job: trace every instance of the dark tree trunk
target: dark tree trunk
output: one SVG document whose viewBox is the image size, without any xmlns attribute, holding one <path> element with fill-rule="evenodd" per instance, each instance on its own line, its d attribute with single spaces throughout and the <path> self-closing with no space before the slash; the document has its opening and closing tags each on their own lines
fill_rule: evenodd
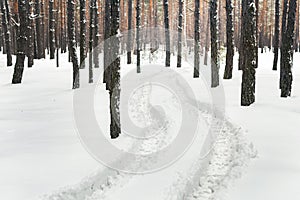
<svg viewBox="0 0 300 200">
<path fill-rule="evenodd" d="M 33 66 L 34 62 L 34 38 L 33 34 L 34 28 L 34 21 L 31 15 L 33 15 L 33 2 L 29 1 L 27 1 L 28 19 L 27 30 L 28 28 L 27 33 L 28 45 L 27 52 L 28 62 L 28 66 L 29 68 Z"/>
<path fill-rule="evenodd" d="M 93 83 L 93 54 L 94 32 L 95 23 L 94 18 L 94 6 L 95 1 L 93 0 L 91 1 L 90 2 L 90 10 L 89 8 L 90 20 L 89 18 L 90 22 L 89 37 L 89 83 Z"/>
<path fill-rule="evenodd" d="M 200 77 L 199 76 L 199 72 L 200 68 L 199 66 L 200 64 L 199 51 L 200 33 L 200 4 L 199 0 L 195 0 L 195 4 L 194 19 L 195 19 L 194 24 L 194 73 L 193 77 L 196 78 Z"/>
<path fill-rule="evenodd" d="M 279 26 L 280 14 L 280 0 L 276 0 L 275 5 L 275 33 L 274 38 L 275 36 L 274 41 L 274 57 L 273 66 L 273 70 L 277 70 L 278 59 L 279 45 L 279 34 L 280 30 Z"/>
<path fill-rule="evenodd" d="M 256 34 L 255 32 L 256 36 L 256 56 L 255 54 L 256 58 L 256 64 L 255 66 L 257 69 L 258 65 L 258 57 L 259 53 L 258 42 L 258 36 L 259 38 L 258 30 L 259 14 L 259 0 L 255 0 L 256 14 L 255 12 L 256 18 L 256 30 L 255 28 Z"/>
<path fill-rule="evenodd" d="M 166 47 L 166 67 L 170 67 L 170 38 L 169 21 L 169 15 L 168 4 L 168 0 L 163 0 L 164 16 L 165 33 L 165 39 L 166 43 L 165 41 Z"/>
<path fill-rule="evenodd" d="M 281 41 L 280 58 L 280 90 L 282 87 L 282 73 L 283 75 L 282 71 L 284 66 L 283 66 L 285 61 L 284 60 L 284 46 L 283 48 L 284 42 L 284 38 L 286 34 L 286 25 L 287 27 L 286 23 L 287 19 L 288 3 L 289 2 L 288 0 L 284 0 L 282 19 L 281 30 Z"/>
<path fill-rule="evenodd" d="M 27 42 L 27 31 L 28 15 L 28 11 L 26 5 L 26 0 L 18 0 L 19 20 L 20 23 L 18 31 L 17 42 L 17 58 L 14 70 L 13 78 L 12 80 L 12 84 L 18 84 L 22 82 L 22 78 L 24 69 L 24 64 L 26 52 Z"/>
<path fill-rule="evenodd" d="M 141 13 L 140 0 L 136 0 L 136 40 L 137 62 L 137 73 L 140 73 L 141 71 L 140 67 L 141 63 L 140 58 L 141 60 L 140 56 L 141 58 L 140 51 L 141 51 L 140 48 L 141 44 L 140 46 L 140 35 L 141 19 Z"/>
<path fill-rule="evenodd" d="M 105 13 L 104 32 L 104 66 L 105 70 L 104 71 L 104 75 L 103 82 L 106 83 L 106 87 L 107 91 L 109 89 L 110 73 L 110 51 L 110 42 L 108 39 L 110 38 L 111 34 L 111 0 L 105 0 Z"/>
<path fill-rule="evenodd" d="M 233 25 L 233 17 L 232 19 L 233 14 L 233 10 L 232 1 L 230 0 L 226 0 L 226 12 L 227 18 L 226 27 L 226 31 L 227 43 L 226 41 L 227 47 L 226 63 L 224 75 L 224 79 L 231 79 L 232 77 L 233 64 L 234 50 L 234 43 L 233 32 L 234 34 Z"/>
<path fill-rule="evenodd" d="M 244 65 L 245 65 L 245 57 L 244 44 L 245 40 L 244 37 L 245 31 L 244 33 L 245 27 L 245 21 L 244 21 L 246 13 L 246 6 L 248 5 L 244 5 L 248 2 L 244 0 L 242 0 L 241 19 L 241 30 L 239 42 L 239 58 L 238 69 L 241 70 L 242 70 Z"/>
<path fill-rule="evenodd" d="M 255 15 L 256 15 L 254 0 L 242 0 L 246 2 L 244 3 L 243 4 L 245 12 L 244 19 L 243 18 L 244 26 L 244 47 L 245 55 L 244 60 L 245 64 L 243 67 L 242 84 L 241 101 L 241 105 L 244 106 L 249 106 L 253 103 L 255 102 L 255 85 L 256 51 L 256 19 Z"/>
<path fill-rule="evenodd" d="M 68 5 L 67 9 L 68 23 L 68 37 L 69 49 L 71 58 L 73 65 L 73 89 L 75 89 L 79 88 L 80 85 L 79 80 L 79 70 L 78 59 L 76 54 L 76 50 L 75 31 L 75 1 L 73 0 L 69 0 L 67 1 Z"/>
<path fill-rule="evenodd" d="M 206 39 L 205 49 L 204 64 L 205 65 L 209 64 L 208 63 L 208 59 L 209 43 L 209 35 L 210 25 L 209 16 L 207 19 L 206 33 L 206 37 L 205 41 Z"/>
<path fill-rule="evenodd" d="M 3 32 L 5 40 L 5 44 L 7 57 L 7 66 L 12 66 L 12 62 L 11 47 L 11 43 L 10 26 L 10 11 L 9 6 L 7 0 L 1 0 L 0 5 L 1 5 L 2 19 L 2 24 Z M 5 2 L 5 6 L 4 4 Z"/>
<path fill-rule="evenodd" d="M 49 0 L 49 38 L 50 54 L 50 59 L 54 59 L 55 57 L 55 25 L 54 8 L 54 0 Z"/>
<path fill-rule="evenodd" d="M 179 67 L 179 69 L 182 65 L 182 38 L 183 22 L 183 8 L 184 0 L 179 0 L 179 14 L 178 31 L 178 48 L 177 63 L 177 67 Z"/>
<path fill-rule="evenodd" d="M 81 69 L 85 68 L 86 49 L 86 0 L 80 0 L 80 67 Z"/>
<path fill-rule="evenodd" d="M 128 0 L 128 30 L 127 47 L 127 64 L 131 64 L 132 63 L 131 54 L 132 44 L 131 46 L 132 40 L 131 42 L 132 38 L 132 29 L 131 31 L 132 27 L 132 0 Z"/>
<path fill-rule="evenodd" d="M 211 40 L 211 87 L 214 88 L 218 86 L 219 86 L 219 64 L 220 66 L 219 59 L 219 54 L 218 35 L 218 17 L 217 12 L 218 4 L 218 0 L 211 0 L 210 3 L 210 20 Z"/>
<path fill-rule="evenodd" d="M 111 0 L 112 4 L 111 8 L 112 12 L 111 25 L 111 35 L 113 35 L 111 53 L 113 60 L 111 67 L 112 69 L 111 77 L 110 104 L 111 121 L 110 130 L 111 138 L 113 139 L 118 137 L 121 132 L 120 115 L 119 107 L 120 103 L 120 65 L 119 48 L 120 44 L 118 36 L 120 15 L 119 10 L 120 3 L 119 0 Z"/>
<path fill-rule="evenodd" d="M 289 4 L 288 19 L 286 31 L 283 40 L 282 49 L 284 58 L 283 59 L 283 67 L 281 73 L 282 80 L 281 93 L 281 97 L 286 97 L 291 96 L 292 83 L 293 79 L 292 70 L 291 70 L 293 66 L 293 59 L 294 47 L 293 49 L 295 30 L 295 18 L 297 6 L 297 0 L 290 0 Z"/>
<path fill-rule="evenodd" d="M 42 20 L 41 9 L 40 0 L 35 0 L 35 12 L 37 16 L 36 21 L 36 40 L 37 54 L 37 58 L 40 59 L 45 57 L 44 46 L 44 40 L 43 34 L 44 36 L 43 24 Z"/>
<path fill-rule="evenodd" d="M 99 68 L 99 53 L 98 49 L 99 50 L 98 46 L 99 40 L 99 36 L 98 32 L 99 28 L 98 23 L 99 25 L 98 21 L 99 23 L 98 17 L 99 13 L 98 12 L 98 5 L 97 0 L 93 0 L 94 2 L 94 8 L 93 6 L 94 10 L 93 14 L 94 16 L 94 31 L 93 35 L 94 39 L 93 38 L 94 42 L 93 44 L 94 48 L 93 54 L 93 59 L 95 67 L 95 68 Z"/>
</svg>

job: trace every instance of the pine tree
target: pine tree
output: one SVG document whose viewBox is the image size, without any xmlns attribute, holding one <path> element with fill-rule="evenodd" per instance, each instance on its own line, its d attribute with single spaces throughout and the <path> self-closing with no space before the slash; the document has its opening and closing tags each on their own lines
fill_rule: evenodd
<svg viewBox="0 0 300 200">
<path fill-rule="evenodd" d="M 11 42 L 10 25 L 10 11 L 9 6 L 7 0 L 1 0 L 0 3 L 2 15 L 2 26 L 5 40 L 5 44 L 7 57 L 7 66 L 12 66 L 12 62 L 11 47 Z M 5 2 L 5 6 L 4 4 Z"/>
<path fill-rule="evenodd" d="M 50 54 L 50 59 L 54 59 L 55 55 L 55 25 L 54 8 L 54 0 L 49 0 L 49 38 Z"/>
<path fill-rule="evenodd" d="M 127 64 L 131 64 L 132 62 L 131 55 L 132 43 L 131 45 L 132 41 L 131 42 L 132 38 L 132 30 L 131 32 L 132 26 L 132 0 L 128 0 L 128 33 L 127 38 L 128 36 L 127 41 Z"/>
<path fill-rule="evenodd" d="M 165 41 L 166 47 L 166 64 L 165 62 L 166 67 L 170 67 L 170 55 L 171 57 L 170 50 L 170 38 L 169 21 L 169 15 L 168 4 L 168 0 L 163 0 L 164 17 L 165 33 L 165 39 L 166 43 Z"/>
<path fill-rule="evenodd" d="M 200 66 L 199 68 L 200 62 L 199 52 L 200 34 L 200 2 L 199 0 L 195 0 L 195 4 L 194 19 L 195 20 L 194 25 L 194 73 L 193 77 L 196 78 L 200 77 L 199 76 L 199 74 Z"/>
<path fill-rule="evenodd" d="M 242 69 L 243 70 L 242 81 L 241 104 L 243 106 L 249 106 L 253 103 L 255 102 L 255 82 L 256 54 L 256 19 L 255 14 L 256 16 L 256 10 L 254 0 L 242 0 L 244 1 L 242 6 L 246 6 L 242 9 L 245 10 L 245 13 L 243 21 L 243 25 L 242 30 L 244 30 L 244 41 L 243 43 L 245 55 L 244 60 L 245 64 Z"/>
<path fill-rule="evenodd" d="M 90 21 L 89 38 L 89 83 L 93 83 L 93 55 L 94 31 L 95 24 L 94 17 L 94 6 L 95 1 L 93 0 L 90 1 L 90 5 L 89 12 L 90 16 L 89 23 Z"/>
<path fill-rule="evenodd" d="M 275 32 L 274 39 L 275 37 L 274 42 L 274 57 L 273 66 L 273 70 L 277 70 L 278 59 L 279 45 L 279 34 L 280 30 L 279 26 L 280 14 L 280 0 L 276 0 L 275 5 Z"/>
<path fill-rule="evenodd" d="M 288 0 L 284 0 L 282 14 L 283 12 L 282 16 L 281 31 L 281 43 L 280 60 L 280 90 L 282 87 L 282 71 L 284 67 L 285 66 L 283 66 L 285 62 L 284 59 L 284 50 L 283 46 L 284 42 L 284 38 L 286 34 L 286 30 L 287 22 L 286 24 L 287 19 L 288 5 L 289 1 Z"/>
<path fill-rule="evenodd" d="M 211 40 L 211 87 L 213 88 L 219 86 L 219 67 L 220 63 L 219 62 L 219 54 L 218 35 L 218 16 L 217 12 L 218 4 L 218 0 L 211 0 L 210 3 L 210 20 Z"/>
<path fill-rule="evenodd" d="M 85 68 L 86 49 L 86 0 L 80 0 L 80 68 Z"/>
<path fill-rule="evenodd" d="M 34 27 L 33 10 L 33 2 L 28 0 L 26 4 L 28 12 L 28 17 L 27 32 L 27 36 L 28 46 L 27 51 L 28 63 L 28 67 L 32 67 L 34 63 Z"/>
<path fill-rule="evenodd" d="M 111 0 L 105 0 L 105 9 L 104 34 L 104 54 L 103 52 L 104 58 L 104 69 L 105 67 L 104 73 L 103 82 L 106 83 L 106 88 L 108 91 L 110 84 L 109 82 L 110 80 L 110 41 L 109 39 L 111 35 Z"/>
<path fill-rule="evenodd" d="M 288 20 L 285 34 L 283 37 L 282 43 L 283 59 L 281 75 L 282 79 L 281 93 L 281 97 L 286 97 L 291 96 L 292 83 L 293 79 L 292 71 L 293 63 L 293 59 L 294 47 L 293 49 L 295 30 L 295 18 L 297 6 L 297 0 L 291 0 L 289 1 Z"/>
<path fill-rule="evenodd" d="M 232 77 L 233 64 L 234 50 L 234 39 L 233 20 L 232 15 L 233 17 L 233 9 L 232 0 L 226 0 L 226 13 L 227 17 L 226 28 L 226 33 L 227 43 L 226 41 L 227 46 L 226 63 L 224 75 L 224 79 L 231 79 Z"/>
<path fill-rule="evenodd" d="M 141 63 L 140 58 L 141 60 L 140 56 L 141 57 L 140 53 L 141 49 L 139 48 L 141 48 L 140 41 L 140 36 L 141 20 L 141 13 L 140 0 L 136 0 L 136 45 L 137 51 L 136 49 L 137 55 L 137 73 L 140 73 L 141 71 Z"/>
<path fill-rule="evenodd" d="M 110 95 L 111 122 L 110 129 L 111 138 L 113 139 L 118 137 L 121 132 L 120 115 L 119 107 L 120 103 L 120 61 L 119 52 L 120 42 L 118 37 L 118 33 L 120 24 L 120 15 L 119 8 L 120 4 L 119 0 L 112 0 L 111 3 L 111 35 L 113 35 L 111 50 L 111 54 L 114 60 L 113 61 L 111 67 L 111 87 L 110 85 L 111 90 L 109 91 Z"/>
<path fill-rule="evenodd" d="M 178 21 L 179 19 L 178 26 L 178 49 L 177 62 L 177 66 L 179 69 L 182 65 L 182 38 L 183 22 L 183 10 L 184 0 L 179 0 L 179 17 Z"/>
<path fill-rule="evenodd" d="M 68 31 L 69 49 L 71 58 L 73 65 L 73 89 L 75 89 L 79 88 L 80 84 L 79 83 L 79 70 L 78 59 L 76 53 L 76 49 L 75 30 L 75 1 L 73 0 L 69 0 L 67 1 L 68 7 L 67 6 L 68 25 Z"/>
<path fill-rule="evenodd" d="M 12 84 L 20 84 L 22 81 L 23 74 L 26 51 L 27 43 L 27 30 L 28 16 L 28 12 L 26 4 L 26 0 L 18 0 L 19 19 L 19 23 L 20 23 L 18 32 L 17 41 L 17 58 L 16 63 L 14 68 L 14 72 L 12 82 Z"/>
<path fill-rule="evenodd" d="M 98 5 L 97 0 L 93 0 L 94 2 L 94 7 L 93 5 L 94 13 L 93 11 L 94 23 L 94 27 L 93 38 L 94 44 L 93 42 L 94 49 L 93 54 L 93 59 L 95 67 L 95 68 L 99 68 L 99 50 L 98 46 L 99 42 L 99 36 L 98 32 L 99 28 L 98 23 L 99 25 L 98 14 L 99 16 L 98 9 Z"/>
</svg>

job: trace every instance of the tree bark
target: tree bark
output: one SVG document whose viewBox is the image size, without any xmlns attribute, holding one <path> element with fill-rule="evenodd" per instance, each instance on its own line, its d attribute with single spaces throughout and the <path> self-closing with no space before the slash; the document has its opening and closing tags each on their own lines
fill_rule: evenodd
<svg viewBox="0 0 300 200">
<path fill-rule="evenodd" d="M 200 36 L 200 2 L 199 0 L 195 0 L 195 4 L 194 19 L 195 19 L 194 24 L 194 73 L 193 77 L 196 78 L 200 77 L 199 76 L 199 74 L 200 66 L 199 68 L 200 62 L 199 52 L 200 46 L 199 48 Z"/>
<path fill-rule="evenodd" d="M 169 17 L 168 2 L 169 4 L 168 0 L 163 0 L 164 16 L 165 33 L 165 37 L 166 51 L 166 64 L 165 62 L 166 67 L 170 67 L 170 54 L 171 56 L 170 49 L 170 38 L 169 21 Z"/>
<path fill-rule="evenodd" d="M 184 0 L 179 0 L 179 17 L 178 21 L 179 19 L 178 26 L 178 49 L 177 62 L 177 66 L 179 69 L 182 65 L 182 38 L 183 22 L 183 10 Z"/>
<path fill-rule="evenodd" d="M 90 10 L 89 8 L 90 20 L 89 18 L 90 22 L 89 37 L 89 83 L 93 83 L 93 52 L 94 34 L 94 29 L 95 25 L 94 16 L 94 5 L 95 1 L 93 0 L 91 1 L 90 2 Z"/>
<path fill-rule="evenodd" d="M 10 11 L 9 6 L 7 0 L 1 0 L 0 5 L 1 5 L 2 19 L 2 26 L 5 40 L 5 44 L 7 57 L 7 66 L 12 66 L 12 62 L 11 47 L 11 42 L 10 25 Z M 5 2 L 5 6 L 4 4 Z"/>
<path fill-rule="evenodd" d="M 54 0 L 49 0 L 49 38 L 50 54 L 50 59 L 54 59 L 55 57 L 55 25 L 54 8 Z"/>
<path fill-rule="evenodd" d="M 19 20 L 20 23 L 18 28 L 17 47 L 17 58 L 15 66 L 14 71 L 12 82 L 12 84 L 20 84 L 22 81 L 23 74 L 24 68 L 24 64 L 26 52 L 27 42 L 27 31 L 28 15 L 28 11 L 26 5 L 26 0 L 18 0 Z"/>
<path fill-rule="evenodd" d="M 80 67 L 81 69 L 85 68 L 86 49 L 86 0 L 80 0 Z"/>
<path fill-rule="evenodd" d="M 68 37 L 69 49 L 71 58 L 73 65 L 73 89 L 75 89 L 79 88 L 80 85 L 79 80 L 79 70 L 78 59 L 76 54 L 76 50 L 75 31 L 75 1 L 73 0 L 69 0 L 67 1 L 68 7 L 67 6 L 68 25 Z"/>
<path fill-rule="evenodd" d="M 219 69 L 220 65 L 219 60 L 219 54 L 218 35 L 218 17 L 217 12 L 218 4 L 218 0 L 211 0 L 210 3 L 210 19 L 211 39 L 211 87 L 214 88 L 218 86 L 219 86 Z"/>
<path fill-rule="evenodd" d="M 242 84 L 241 101 L 241 105 L 244 106 L 249 106 L 255 102 L 255 84 L 256 52 L 256 19 L 255 15 L 256 11 L 254 0 L 243 0 L 244 2 L 243 4 L 245 12 L 244 19 L 243 18 L 244 26 L 244 47 L 245 55 L 244 60 L 245 64 L 243 67 Z"/>
<path fill-rule="evenodd" d="M 280 0 L 276 0 L 275 5 L 275 27 L 274 50 L 274 57 L 273 66 L 273 70 L 277 70 L 278 59 L 279 45 L 279 34 L 280 30 L 279 26 L 280 14 Z"/>
<path fill-rule="evenodd" d="M 141 60 L 140 62 L 141 58 L 140 52 L 141 47 L 140 42 L 140 36 L 141 20 L 141 11 L 140 0 L 136 0 L 136 45 L 137 51 L 136 49 L 137 55 L 137 73 L 140 73 L 141 71 Z"/>
<path fill-rule="evenodd" d="M 226 41 L 227 47 L 226 63 L 224 75 L 224 79 L 231 79 L 232 77 L 233 64 L 234 50 L 234 38 L 233 32 L 234 34 L 233 25 L 233 17 L 232 19 L 233 14 L 233 10 L 232 1 L 230 0 L 226 0 L 226 12 L 227 18 L 226 27 L 227 43 Z"/>
<path fill-rule="evenodd" d="M 288 0 L 284 0 L 282 15 L 281 33 L 281 40 L 280 63 L 280 90 L 282 87 L 282 72 L 284 65 L 285 62 L 284 57 L 284 49 L 283 44 L 284 46 L 284 41 L 286 33 L 286 29 L 287 23 L 286 24 L 287 19 L 288 3 L 289 2 Z"/>
</svg>

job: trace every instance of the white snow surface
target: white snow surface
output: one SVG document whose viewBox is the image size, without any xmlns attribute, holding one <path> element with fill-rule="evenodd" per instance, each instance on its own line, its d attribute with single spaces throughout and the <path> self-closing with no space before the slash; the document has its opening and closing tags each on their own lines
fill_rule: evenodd
<svg viewBox="0 0 300 200">
<path fill-rule="evenodd" d="M 32 69 L 26 68 L 24 72 L 23 83 L 19 85 L 10 85 L 13 69 L 4 67 L 6 62 L 5 56 L 1 55 L 0 62 L 0 199 L 15 200 L 34 200 L 38 199 L 57 200 L 88 200 L 109 199 L 113 200 L 140 199 L 228 199 L 232 200 L 249 199 L 265 199 L 280 200 L 287 196 L 293 199 L 300 196 L 299 189 L 300 165 L 297 153 L 299 149 L 300 137 L 297 133 L 299 129 L 299 122 L 300 71 L 296 64 L 300 62 L 300 54 L 295 54 L 293 93 L 292 98 L 286 99 L 279 98 L 278 82 L 279 78 L 278 72 L 272 71 L 272 53 L 260 54 L 259 65 L 257 72 L 257 99 L 255 104 L 246 108 L 240 107 L 240 96 L 241 72 L 237 71 L 237 56 L 235 60 L 233 80 L 223 81 L 226 98 L 226 117 L 224 122 L 211 114 L 210 109 L 205 103 L 210 101 L 209 95 L 204 91 L 205 85 L 202 81 L 192 79 L 192 69 L 185 63 L 182 69 L 175 69 L 187 79 L 197 95 L 197 100 L 202 103 L 199 110 L 191 104 L 191 112 L 199 112 L 202 117 L 198 129 L 199 133 L 186 153 L 174 164 L 156 172 L 140 175 L 123 173 L 106 167 L 96 162 L 81 144 L 76 132 L 73 119 L 71 82 L 72 78 L 72 69 L 65 54 L 61 58 L 61 67 L 57 68 L 54 60 L 38 60 Z M 165 138 L 165 134 L 172 135 L 176 118 L 169 117 L 169 126 L 158 134 L 156 139 L 139 144 L 139 149 L 132 148 L 139 153 L 153 151 L 168 143 L 171 137 Z M 96 97 L 101 100 L 101 107 L 96 107 L 97 112 L 102 113 L 97 118 L 107 124 L 103 128 L 107 131 L 109 118 L 107 110 L 108 104 L 108 96 L 104 88 L 99 88 L 99 92 Z M 215 146 L 208 156 L 203 157 L 200 152 L 205 142 L 206 135 L 202 133 L 214 122 L 216 137 L 212 139 Z M 134 143 L 122 134 L 120 140 L 112 142 L 121 148 L 129 150 Z M 121 69 L 123 74 L 135 65 L 131 65 Z M 246 170 L 250 159 L 255 157 L 258 153 L 258 158 L 254 160 Z M 222 63 L 221 75 L 225 64 Z M 87 76 L 86 72 L 82 72 L 82 76 Z M 242 176 L 244 170 L 247 174 Z M 122 60 L 122 66 L 126 64 Z M 233 181 L 241 177 L 238 181 Z"/>
</svg>

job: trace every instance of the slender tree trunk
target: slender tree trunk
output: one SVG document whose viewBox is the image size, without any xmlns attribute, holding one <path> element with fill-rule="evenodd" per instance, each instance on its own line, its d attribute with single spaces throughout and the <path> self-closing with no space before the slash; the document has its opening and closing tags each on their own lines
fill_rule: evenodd
<svg viewBox="0 0 300 200">
<path fill-rule="evenodd" d="M 275 34 L 274 38 L 275 36 L 274 43 L 274 57 L 273 66 L 273 70 L 277 70 L 278 59 L 279 45 L 279 34 L 280 30 L 279 26 L 280 14 L 280 0 L 276 0 L 275 5 Z"/>
<path fill-rule="evenodd" d="M 108 39 L 110 38 L 111 34 L 111 0 L 105 0 L 105 13 L 104 32 L 104 71 L 104 75 L 103 82 L 106 83 L 106 87 L 107 91 L 109 89 L 110 73 L 110 51 L 110 42 Z"/>
<path fill-rule="evenodd" d="M 99 25 L 98 27 L 99 22 L 98 18 L 99 16 L 98 9 L 98 5 L 97 0 L 93 0 L 94 2 L 94 10 L 93 14 L 94 16 L 94 31 L 93 35 L 94 39 L 93 38 L 94 42 L 93 44 L 94 48 L 93 54 L 93 59 L 95 67 L 95 68 L 99 68 L 99 46 L 98 48 L 99 40 Z"/>
<path fill-rule="evenodd" d="M 50 59 L 54 59 L 55 57 L 55 25 L 54 8 L 54 0 L 49 0 L 49 38 L 50 54 Z"/>
<path fill-rule="evenodd" d="M 80 67 L 81 69 L 85 68 L 86 49 L 86 0 L 80 0 Z"/>
<path fill-rule="evenodd" d="M 112 7 L 111 29 L 111 33 L 114 37 L 112 41 L 112 46 L 111 53 L 113 58 L 112 67 L 111 80 L 112 78 L 111 84 L 110 97 L 111 121 L 110 130 L 111 138 L 113 139 L 118 137 L 121 132 L 120 115 L 119 107 L 120 103 L 120 63 L 119 50 L 120 42 L 118 37 L 118 33 L 120 24 L 119 25 L 120 15 L 119 8 L 120 4 L 119 0 L 112 0 Z"/>
<path fill-rule="evenodd" d="M 199 76 L 199 74 L 200 66 L 199 68 L 200 62 L 199 51 L 200 33 L 200 9 L 200 2 L 199 0 L 195 0 L 195 4 L 194 19 L 195 19 L 194 26 L 194 73 L 193 77 L 196 78 L 200 77 Z"/>
<path fill-rule="evenodd" d="M 1 0 L 0 5 L 1 5 L 2 19 L 2 26 L 5 40 L 5 44 L 7 57 L 7 66 L 12 66 L 12 62 L 11 47 L 11 43 L 10 26 L 10 13 L 9 6 L 7 0 Z M 4 4 L 5 2 L 5 6 Z"/>
<path fill-rule="evenodd" d="M 287 18 L 288 4 L 288 0 L 284 0 L 283 9 L 281 29 L 281 41 L 280 58 L 280 90 L 282 87 L 282 72 L 284 65 L 285 61 L 284 54 L 284 47 L 283 49 L 284 42 L 284 38 L 286 34 L 286 24 Z"/>
<path fill-rule="evenodd" d="M 27 42 L 27 31 L 28 15 L 28 11 L 26 5 L 26 0 L 18 0 L 18 6 L 20 23 L 18 32 L 17 43 L 17 58 L 14 70 L 13 78 L 12 80 L 12 84 L 20 84 L 22 81 L 24 66 L 26 52 Z"/>
<path fill-rule="evenodd" d="M 283 40 L 282 49 L 284 58 L 283 61 L 283 68 L 281 72 L 282 81 L 281 92 L 281 97 L 286 97 L 291 96 L 292 83 L 293 79 L 292 70 L 291 70 L 293 66 L 293 56 L 294 50 L 293 46 L 294 42 L 295 26 L 295 18 L 297 6 L 297 0 L 290 0 L 289 4 L 288 19 L 286 31 Z"/>
<path fill-rule="evenodd" d="M 179 14 L 178 31 L 178 49 L 177 62 L 177 66 L 179 69 L 182 65 L 182 38 L 183 22 L 183 8 L 184 0 L 179 0 Z"/>
<path fill-rule="evenodd" d="M 32 17 L 31 17 L 33 14 L 33 2 L 29 1 L 27 1 L 28 19 L 27 30 L 27 37 L 28 45 L 27 52 L 28 62 L 28 66 L 29 68 L 33 66 L 34 62 L 34 36 L 33 38 L 34 21 Z"/>
<path fill-rule="evenodd" d="M 75 31 L 75 1 L 73 0 L 69 0 L 67 1 L 68 5 L 67 11 L 68 19 L 68 31 L 69 49 L 70 53 L 72 62 L 73 64 L 73 89 L 75 89 L 79 88 L 80 85 L 79 80 L 79 70 L 78 59 L 76 54 L 76 50 Z"/>
<path fill-rule="evenodd" d="M 132 27 L 132 0 L 128 0 L 128 30 L 127 47 L 127 64 L 131 64 L 132 63 L 131 54 L 132 45 L 131 42 L 132 44 L 131 38 L 132 40 L 132 29 L 131 31 Z"/>
<path fill-rule="evenodd" d="M 226 41 L 227 47 L 226 63 L 224 75 L 224 79 L 231 79 L 232 77 L 233 64 L 234 50 L 234 38 L 233 32 L 234 34 L 233 25 L 233 17 L 232 19 L 233 14 L 233 10 L 232 1 L 230 0 L 226 0 L 226 12 L 227 18 L 226 27 L 227 43 Z"/>
<path fill-rule="evenodd" d="M 140 56 L 141 58 L 140 51 L 141 51 L 140 48 L 141 44 L 140 46 L 140 36 L 141 20 L 141 11 L 140 13 L 141 8 L 140 4 L 140 0 L 136 0 L 136 45 L 137 51 L 136 49 L 137 55 L 137 73 L 140 73 L 141 71 L 141 63 L 140 58 L 141 60 Z"/>
<path fill-rule="evenodd" d="M 93 0 L 91 0 L 90 3 L 90 10 L 89 8 L 90 20 L 89 18 L 90 22 L 89 37 L 89 83 L 93 83 L 93 54 L 94 32 L 95 23 L 94 18 L 94 5 L 95 1 Z"/>
<path fill-rule="evenodd" d="M 219 59 L 219 54 L 218 35 L 218 17 L 217 12 L 218 4 L 218 0 L 211 0 L 210 3 L 210 19 L 211 39 L 211 87 L 214 88 L 218 86 L 219 86 L 219 64 L 220 66 Z"/>
<path fill-rule="evenodd" d="M 244 106 L 249 106 L 253 103 L 255 102 L 255 85 L 256 51 L 256 19 L 255 15 L 256 11 L 254 0 L 242 0 L 246 2 L 244 4 L 243 2 L 244 10 L 246 10 L 243 21 L 244 23 L 244 34 L 245 38 L 244 42 L 245 58 L 244 56 L 245 62 L 245 66 L 243 66 L 242 84 L 241 101 L 241 105 Z"/>
<path fill-rule="evenodd" d="M 168 0 L 163 0 L 164 13 L 164 17 L 165 33 L 165 39 L 166 43 L 165 41 L 166 47 L 166 64 L 165 62 L 166 67 L 170 67 L 170 37 L 169 23 L 169 19 L 168 2 L 169 4 Z"/>
</svg>

